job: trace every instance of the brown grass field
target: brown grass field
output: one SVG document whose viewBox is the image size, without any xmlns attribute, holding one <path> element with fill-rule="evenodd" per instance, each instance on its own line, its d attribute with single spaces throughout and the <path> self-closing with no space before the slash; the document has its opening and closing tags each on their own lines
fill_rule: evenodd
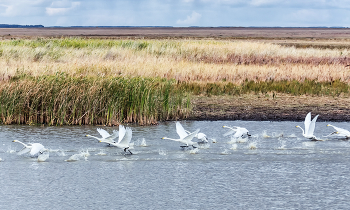
<svg viewBox="0 0 350 210">
<path fill-rule="evenodd" d="M 225 85 L 229 82 L 239 85 L 247 81 L 263 82 L 274 81 L 286 81 L 293 80 L 301 82 L 306 80 L 330 83 L 337 81 L 350 85 L 350 28 L 233 28 L 229 27 L 211 28 L 134 27 L 106 28 L 22 28 L 16 29 L 0 28 L 0 37 L 3 41 L 0 62 L 0 78 L 5 81 L 19 73 L 36 77 L 44 75 L 53 75 L 57 72 L 63 72 L 73 77 L 89 76 L 96 77 L 113 77 L 122 75 L 128 77 L 156 77 L 168 79 L 174 79 L 179 82 L 193 83 L 203 86 L 208 83 Z M 320 115 L 319 120 L 339 121 L 350 120 L 349 94 L 308 94 L 296 95 L 264 91 L 260 93 L 245 93 L 241 95 L 218 95 L 198 93 L 190 97 L 193 109 L 187 119 L 204 120 L 302 120 L 309 111 Z M 12 40 L 58 39 L 76 37 L 83 39 L 120 40 L 130 40 L 140 46 L 146 42 L 147 46 L 139 50 L 114 47 L 108 48 L 84 48 L 74 49 L 70 48 L 38 47 L 34 49 L 32 47 L 5 45 Z M 163 49 L 164 45 L 170 46 Z"/>
<path fill-rule="evenodd" d="M 90 28 L 0 28 L 0 37 L 7 38 L 13 37 L 20 38 L 46 37 L 55 38 L 74 36 L 102 38 L 145 38 L 149 39 L 170 38 L 203 38 L 226 39 L 268 39 L 275 40 L 304 39 L 308 40 L 323 39 L 328 39 L 332 40 L 337 39 L 350 39 L 350 29 L 346 28 L 255 28 L 233 27 L 220 27 L 216 28 L 206 27 L 193 27 L 189 28 L 185 27 L 127 27 L 105 28 L 92 27 Z"/>
</svg>

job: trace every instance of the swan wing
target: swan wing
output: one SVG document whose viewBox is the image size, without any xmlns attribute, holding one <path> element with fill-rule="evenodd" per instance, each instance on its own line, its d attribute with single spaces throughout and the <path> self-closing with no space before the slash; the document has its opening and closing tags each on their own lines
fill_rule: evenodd
<svg viewBox="0 0 350 210">
<path fill-rule="evenodd" d="M 115 130 L 114 130 L 112 134 L 113 135 L 111 135 L 104 140 L 107 140 L 109 142 L 114 142 L 114 139 L 118 137 L 119 136 L 119 132 Z"/>
<path fill-rule="evenodd" d="M 198 133 L 197 136 L 198 139 L 202 139 L 208 137 L 203 133 Z"/>
<path fill-rule="evenodd" d="M 17 155 L 20 155 L 30 152 L 31 149 L 27 147 L 23 147 L 22 150 L 17 153 Z"/>
<path fill-rule="evenodd" d="M 306 115 L 304 123 L 305 127 L 305 135 L 308 135 L 309 133 L 308 134 L 311 122 L 311 112 L 310 112 Z"/>
<path fill-rule="evenodd" d="M 184 139 L 185 137 L 189 135 L 190 134 L 187 134 L 185 130 L 181 124 L 179 123 L 181 122 L 176 122 L 176 131 L 180 138 L 180 139 Z"/>
<path fill-rule="evenodd" d="M 191 133 L 184 138 L 183 141 L 186 142 L 191 142 L 192 139 L 197 135 L 200 130 L 201 129 L 197 129 L 197 130 L 192 133 Z"/>
<path fill-rule="evenodd" d="M 315 124 L 317 119 L 319 115 L 318 115 L 314 117 L 311 123 L 308 132 L 307 130 L 308 134 L 307 132 L 308 135 L 313 135 L 315 128 Z"/>
<path fill-rule="evenodd" d="M 38 143 L 34 143 L 33 145 L 32 143 L 32 147 L 30 153 L 32 155 L 34 155 L 43 150 L 44 150 L 44 146 L 42 144 Z"/>
<path fill-rule="evenodd" d="M 247 133 L 246 132 L 245 133 L 243 129 L 239 129 L 233 136 L 235 138 L 243 137 L 241 136 Z"/>
<path fill-rule="evenodd" d="M 236 130 L 231 130 L 229 131 L 224 134 L 223 135 L 223 136 L 227 136 L 232 134 L 236 132 Z"/>
<path fill-rule="evenodd" d="M 125 129 L 125 134 L 122 140 L 117 143 L 123 146 L 128 147 L 129 147 L 130 142 L 132 138 L 132 131 L 129 127 Z"/>
<path fill-rule="evenodd" d="M 102 138 L 106 138 L 110 136 L 111 136 L 106 130 L 99 128 L 97 128 L 97 130 L 102 137 Z"/>
<path fill-rule="evenodd" d="M 126 133 L 126 130 L 124 126 L 123 125 L 119 125 L 119 138 L 118 142 L 119 144 L 124 137 Z"/>
</svg>

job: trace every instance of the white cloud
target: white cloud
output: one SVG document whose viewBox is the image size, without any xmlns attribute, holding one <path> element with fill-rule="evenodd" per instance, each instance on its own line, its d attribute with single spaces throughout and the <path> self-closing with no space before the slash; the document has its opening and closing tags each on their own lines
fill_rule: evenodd
<svg viewBox="0 0 350 210">
<path fill-rule="evenodd" d="M 258 6 L 262 6 L 269 5 L 278 4 L 278 1 L 276 0 L 252 0 L 250 3 L 250 5 L 260 7 Z"/>
<path fill-rule="evenodd" d="M 177 20 L 176 24 L 177 23 L 179 25 L 188 25 L 196 23 L 201 17 L 202 15 L 194 11 L 193 11 L 191 15 L 190 16 L 186 16 L 188 17 L 184 20 L 179 20 L 181 19 Z"/>
<path fill-rule="evenodd" d="M 44 8 L 46 9 L 46 14 L 50 16 L 61 15 L 63 15 L 77 7 L 80 6 L 80 2 L 76 2 L 58 1 L 54 1 L 56 2 L 52 2 L 52 4 L 48 7 Z"/>
</svg>

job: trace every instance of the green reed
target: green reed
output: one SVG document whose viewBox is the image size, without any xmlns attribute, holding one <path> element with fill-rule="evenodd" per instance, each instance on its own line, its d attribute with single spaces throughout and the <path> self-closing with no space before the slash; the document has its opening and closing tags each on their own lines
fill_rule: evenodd
<svg viewBox="0 0 350 210">
<path fill-rule="evenodd" d="M 13 77 L 11 80 L 2 82 L 0 89 L 0 119 L 3 124 L 34 124 L 67 125 L 98 124 L 111 125 L 121 123 L 139 123 L 140 125 L 155 124 L 160 120 L 172 119 L 176 119 L 188 114 L 190 109 L 185 94 L 178 89 L 174 88 L 175 81 L 157 79 L 141 78 L 87 78 L 89 77 L 75 78 L 63 74 L 52 76 L 43 76 L 35 78 L 29 77 Z"/>
<path fill-rule="evenodd" d="M 285 80 L 281 81 L 272 81 L 254 82 L 256 81 L 246 81 L 242 84 L 239 85 L 228 82 L 205 83 L 187 82 L 182 82 L 178 84 L 178 88 L 182 89 L 184 91 L 190 92 L 196 95 L 204 94 L 208 96 L 215 95 L 236 95 L 253 93 L 257 94 L 270 92 L 283 93 L 294 95 L 308 95 L 319 96 L 323 95 L 330 96 L 338 96 L 343 93 L 344 94 L 349 94 L 349 85 L 339 80 L 335 80 L 330 82 L 320 82 L 313 80 L 305 80 L 301 82 L 294 80 L 289 81 Z"/>
</svg>

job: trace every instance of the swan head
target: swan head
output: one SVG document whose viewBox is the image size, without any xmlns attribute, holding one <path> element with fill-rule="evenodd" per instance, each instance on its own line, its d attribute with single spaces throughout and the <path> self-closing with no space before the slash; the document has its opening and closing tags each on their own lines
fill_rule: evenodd
<svg viewBox="0 0 350 210">
<path fill-rule="evenodd" d="M 223 126 L 223 128 L 227 127 L 228 126 Z"/>
<path fill-rule="evenodd" d="M 299 128 L 301 127 L 297 125 L 296 127 L 300 127 Z"/>
<path fill-rule="evenodd" d="M 11 142 L 18 142 L 18 140 L 14 140 Z"/>
<path fill-rule="evenodd" d="M 91 135 L 86 135 L 86 137 L 89 137 Z"/>
<path fill-rule="evenodd" d="M 330 124 L 327 124 L 327 126 L 330 126 Z"/>
<path fill-rule="evenodd" d="M 165 139 L 165 137 L 164 137 L 160 139 Z"/>
</svg>

